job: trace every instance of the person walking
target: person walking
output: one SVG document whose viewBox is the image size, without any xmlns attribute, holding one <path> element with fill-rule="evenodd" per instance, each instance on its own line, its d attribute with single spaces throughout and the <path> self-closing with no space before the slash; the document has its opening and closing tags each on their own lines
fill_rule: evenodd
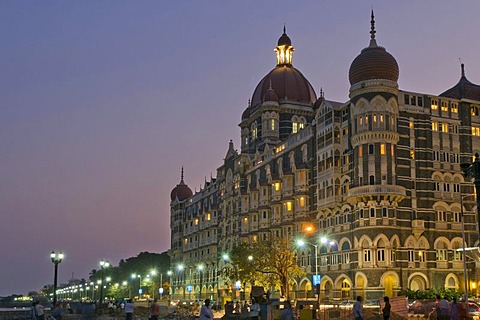
<svg viewBox="0 0 480 320">
<path fill-rule="evenodd" d="M 450 303 L 443 297 L 444 298 L 439 301 L 436 311 L 437 311 L 437 319 L 442 320 L 448 320 L 450 317 Z"/>
<path fill-rule="evenodd" d="M 287 300 L 283 310 L 281 312 L 281 319 L 284 320 L 293 320 L 294 318 L 294 313 L 291 304 L 292 303 L 288 300 Z"/>
<path fill-rule="evenodd" d="M 460 304 L 457 303 L 457 299 L 454 297 L 450 306 L 450 319 L 453 320 L 459 320 L 460 318 L 460 308 L 461 308 Z"/>
<path fill-rule="evenodd" d="M 252 300 L 252 304 L 250 308 L 251 318 L 256 320 L 260 318 L 260 306 L 254 298 Z"/>
<path fill-rule="evenodd" d="M 45 315 L 44 306 L 37 301 L 35 306 L 36 318 L 38 320 L 43 320 L 45 319 Z"/>
<path fill-rule="evenodd" d="M 357 296 L 356 301 L 354 304 L 353 309 L 353 316 L 355 320 L 363 320 L 364 315 L 363 314 L 363 309 L 362 298 L 361 296 Z"/>
<path fill-rule="evenodd" d="M 209 307 L 210 303 L 210 299 L 206 298 L 208 299 L 205 299 L 205 302 L 200 311 L 200 320 L 212 320 L 213 318 L 213 314 Z"/>
<path fill-rule="evenodd" d="M 391 305 L 389 301 L 389 297 L 387 296 L 385 296 L 384 299 L 384 308 L 382 309 L 383 317 L 384 320 L 388 320 L 390 319 L 391 311 Z"/>
<path fill-rule="evenodd" d="M 128 299 L 126 302 L 124 309 L 126 317 L 125 319 L 127 320 L 131 320 L 133 319 L 133 315 L 134 309 L 135 307 L 132 299 Z"/>
<path fill-rule="evenodd" d="M 150 320 L 158 320 L 160 313 L 160 307 L 157 301 L 158 301 L 157 298 L 155 298 L 152 303 L 150 307 Z"/>
</svg>

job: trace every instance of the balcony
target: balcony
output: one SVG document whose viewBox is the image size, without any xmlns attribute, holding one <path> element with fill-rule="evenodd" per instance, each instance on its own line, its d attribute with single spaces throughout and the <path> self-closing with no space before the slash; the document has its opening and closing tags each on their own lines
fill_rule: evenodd
<svg viewBox="0 0 480 320">
<path fill-rule="evenodd" d="M 354 204 L 361 201 L 366 202 L 378 196 L 384 196 L 392 201 L 396 201 L 398 202 L 405 198 L 406 194 L 406 191 L 404 187 L 395 185 L 368 185 L 364 186 L 353 187 L 349 190 L 346 198 L 349 203 Z"/>
</svg>

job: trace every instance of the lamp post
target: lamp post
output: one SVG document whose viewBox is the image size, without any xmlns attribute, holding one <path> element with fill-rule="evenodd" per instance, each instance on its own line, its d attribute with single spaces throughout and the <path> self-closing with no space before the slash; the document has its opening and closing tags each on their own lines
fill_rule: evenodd
<svg viewBox="0 0 480 320">
<path fill-rule="evenodd" d="M 104 270 L 110 266 L 110 263 L 106 260 L 102 259 L 100 262 L 101 274 L 100 295 L 100 299 L 99 297 L 100 305 L 100 307 L 103 303 L 103 295 L 104 277 Z"/>
<path fill-rule="evenodd" d="M 51 260 L 54 265 L 54 275 L 53 294 L 53 305 L 55 308 L 57 301 L 57 289 L 58 271 L 58 266 L 62 261 L 65 255 L 61 252 L 57 253 L 53 251 L 52 251 L 50 255 Z"/>
<path fill-rule="evenodd" d="M 138 275 L 134 273 L 134 274 L 131 275 L 131 278 L 134 279 L 138 278 L 139 280 L 139 287 L 138 291 L 139 297 L 141 294 L 141 276 L 139 273 Z"/>
<path fill-rule="evenodd" d="M 202 274 L 203 269 L 203 265 L 199 265 L 198 264 L 197 269 L 199 273 L 199 284 L 200 282 L 199 299 L 203 298 L 202 297 L 202 284 L 203 272 Z"/>
</svg>

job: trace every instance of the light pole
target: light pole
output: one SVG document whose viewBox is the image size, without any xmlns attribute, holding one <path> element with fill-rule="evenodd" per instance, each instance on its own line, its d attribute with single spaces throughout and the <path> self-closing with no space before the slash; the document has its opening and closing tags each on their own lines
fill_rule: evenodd
<svg viewBox="0 0 480 320">
<path fill-rule="evenodd" d="M 131 275 L 131 278 L 134 279 L 139 278 L 139 286 L 138 293 L 140 297 L 141 295 L 141 291 L 142 293 L 141 286 L 141 276 L 139 273 L 138 275 L 134 273 L 134 274 Z"/>
<path fill-rule="evenodd" d="M 199 282 L 200 284 L 199 299 L 203 298 L 202 297 L 202 281 L 203 275 L 202 270 L 203 272 L 203 265 L 199 265 L 198 264 L 197 269 L 199 273 Z"/>
<path fill-rule="evenodd" d="M 102 259 L 100 262 L 101 274 L 100 295 L 100 307 L 103 303 L 103 295 L 104 277 L 104 270 L 110 266 L 110 263 L 106 260 Z"/>
<path fill-rule="evenodd" d="M 57 253 L 53 251 L 52 251 L 50 255 L 51 260 L 54 265 L 54 275 L 53 294 L 53 305 L 55 308 L 57 301 L 57 289 L 58 271 L 58 266 L 62 261 L 65 255 L 61 252 Z"/>
</svg>

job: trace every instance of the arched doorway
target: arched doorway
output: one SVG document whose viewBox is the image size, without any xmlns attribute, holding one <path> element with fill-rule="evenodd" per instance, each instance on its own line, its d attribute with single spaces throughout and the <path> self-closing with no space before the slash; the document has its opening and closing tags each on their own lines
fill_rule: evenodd
<svg viewBox="0 0 480 320">
<path fill-rule="evenodd" d="M 417 290 L 425 290 L 427 287 L 427 285 L 424 278 L 423 277 L 419 275 L 416 275 L 412 277 L 409 282 L 409 289 L 416 291 Z"/>
<path fill-rule="evenodd" d="M 384 279 L 384 284 L 385 296 L 392 297 L 394 296 L 394 288 L 397 284 L 396 278 L 393 275 L 389 274 L 391 275 L 387 275 Z"/>
</svg>

